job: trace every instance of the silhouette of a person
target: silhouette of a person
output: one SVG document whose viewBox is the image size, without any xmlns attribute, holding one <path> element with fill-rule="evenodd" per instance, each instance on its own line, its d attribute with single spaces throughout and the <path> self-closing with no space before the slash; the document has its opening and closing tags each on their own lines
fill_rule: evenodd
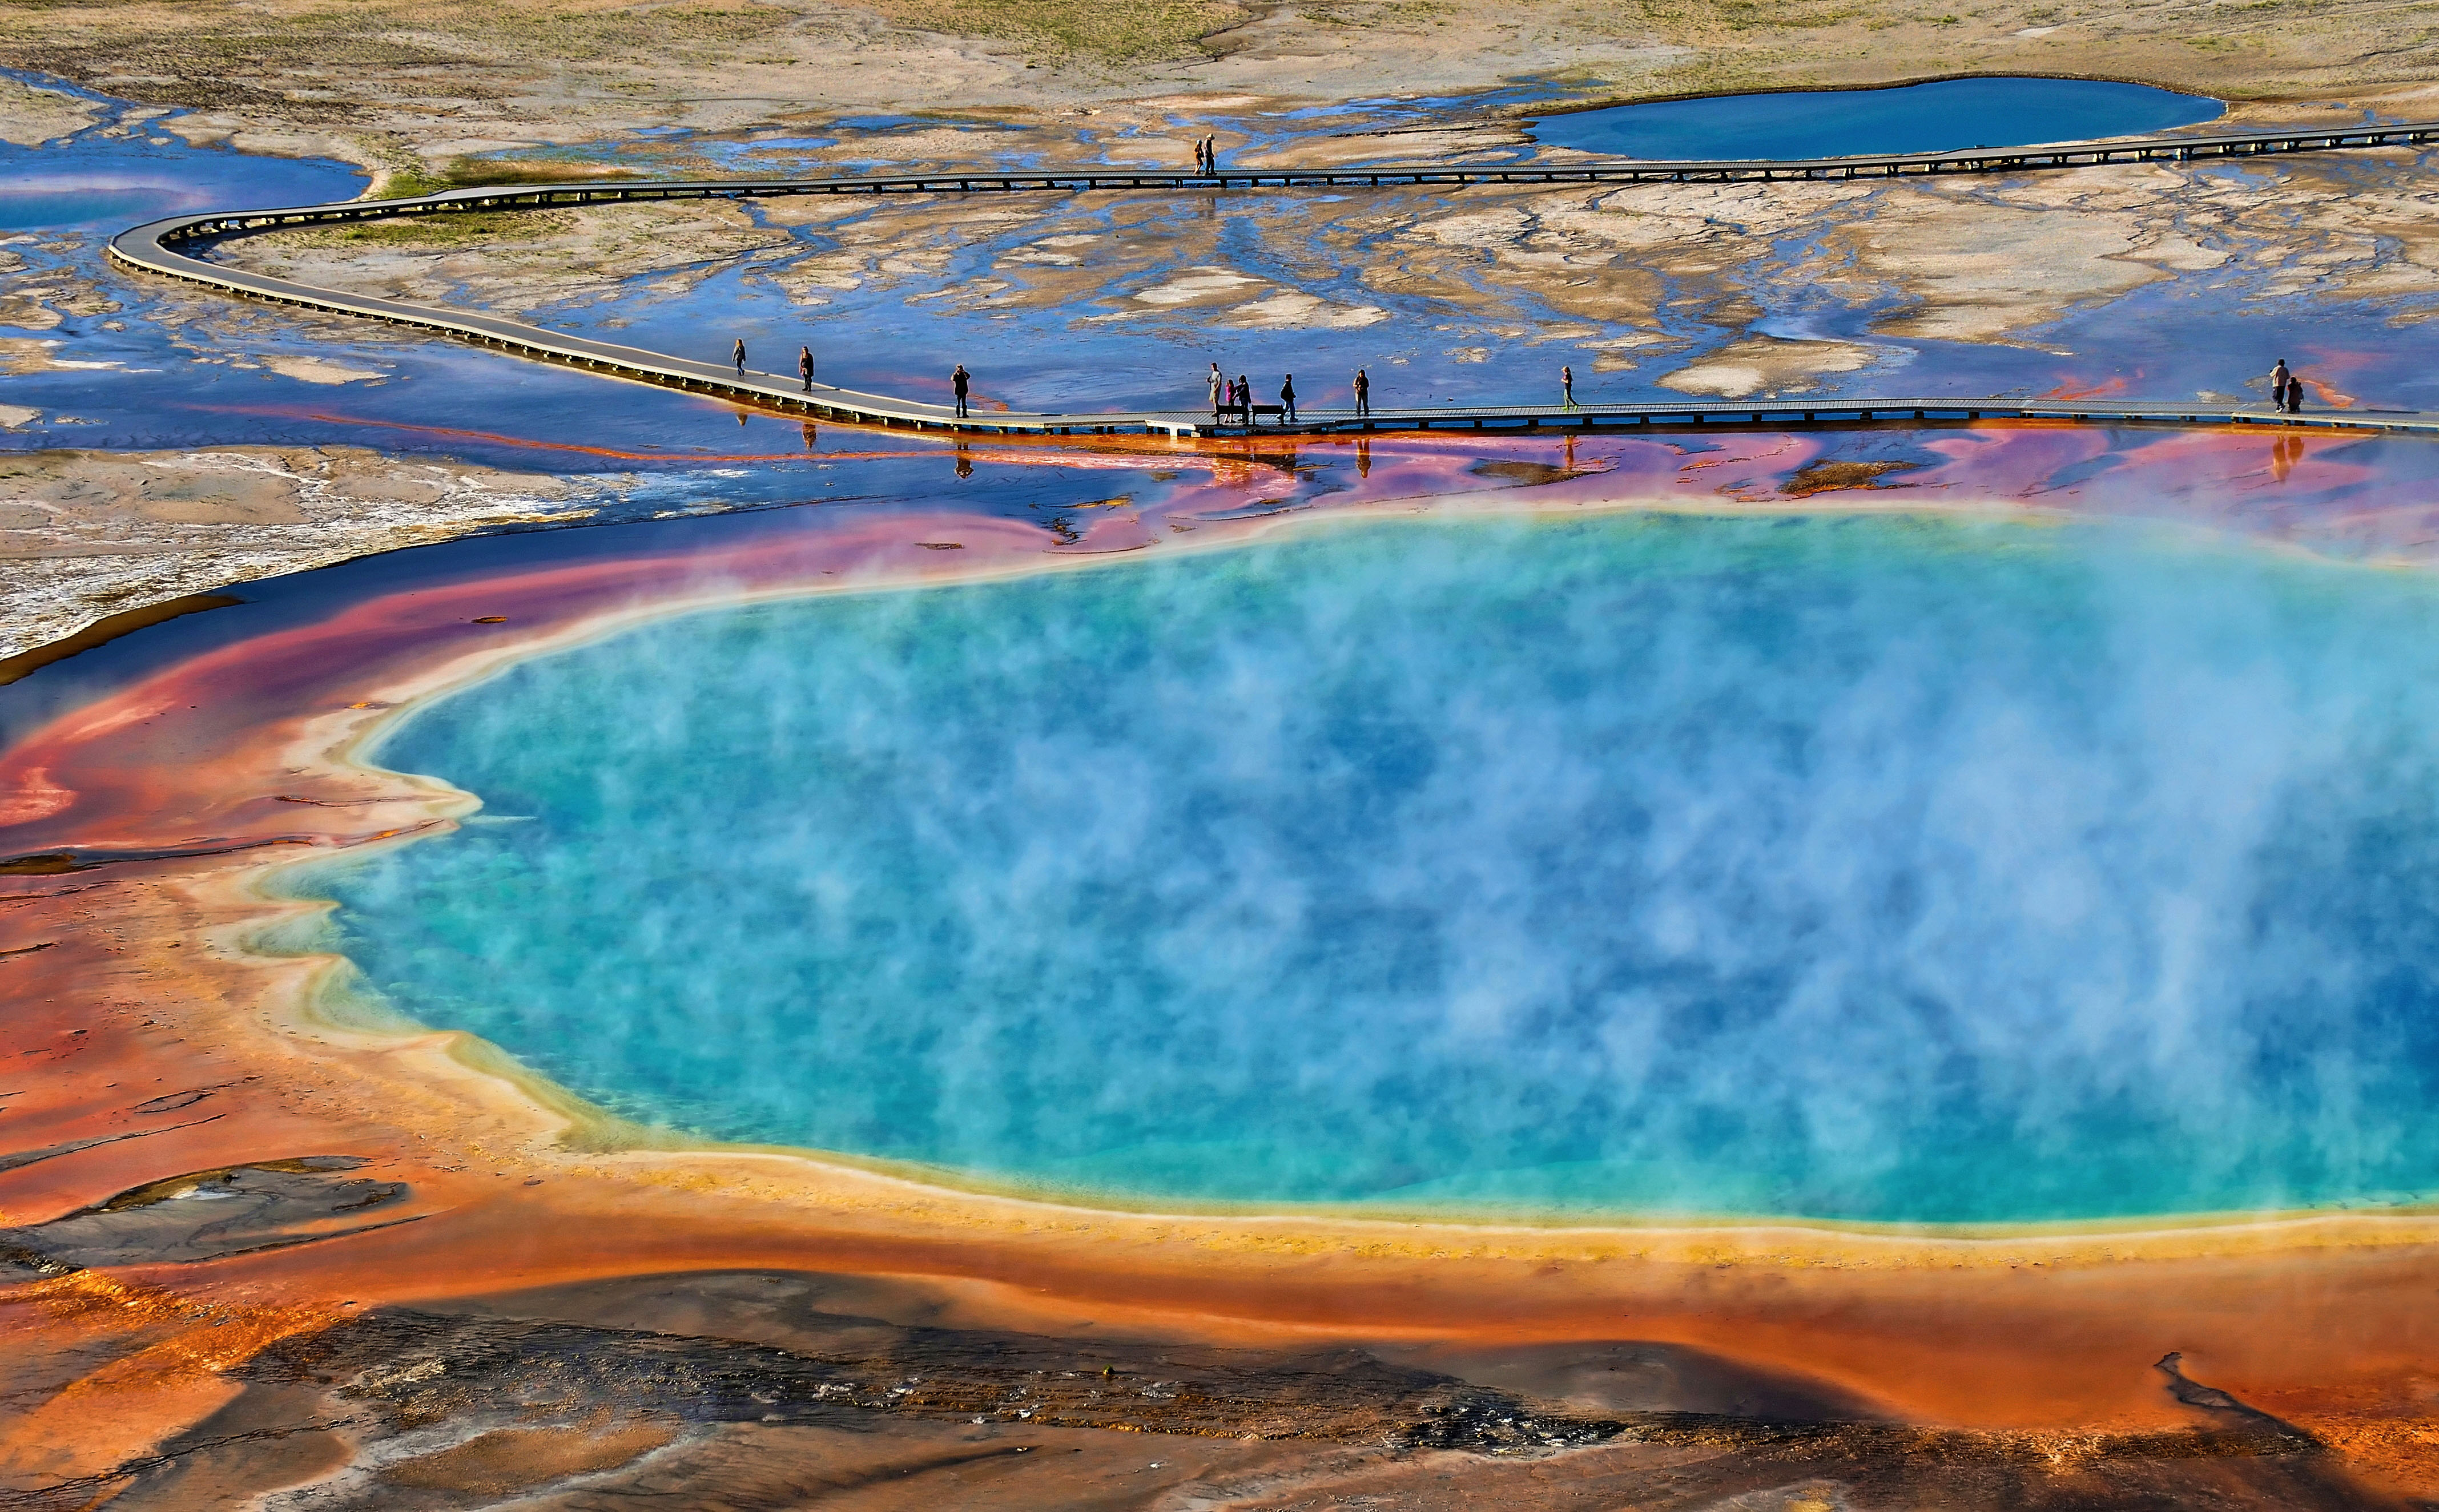
<svg viewBox="0 0 2439 1512">
<path fill-rule="evenodd" d="M 804 391 L 809 392 L 811 388 L 814 371 L 814 360 L 809 347 L 800 347 L 798 368 L 803 383 Z"/>
<path fill-rule="evenodd" d="M 1367 371 L 1360 367 L 1353 381 L 1356 414 L 1360 417 L 1367 417 L 1370 413 L 1369 398 L 1370 386 Z"/>
<path fill-rule="evenodd" d="M 959 418 L 969 418 L 968 408 L 970 375 L 959 363 L 952 375 L 955 404 L 955 415 Z"/>
<path fill-rule="evenodd" d="M 738 376 L 742 377 L 745 371 L 746 356 L 746 346 L 740 338 L 734 343 L 733 359 Z"/>
</svg>

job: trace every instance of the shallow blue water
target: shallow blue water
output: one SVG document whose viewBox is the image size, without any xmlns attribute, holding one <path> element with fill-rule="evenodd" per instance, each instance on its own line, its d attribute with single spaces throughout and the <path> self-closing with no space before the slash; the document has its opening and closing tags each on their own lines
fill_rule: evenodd
<svg viewBox="0 0 2439 1512">
<path fill-rule="evenodd" d="M 431 1023 L 472 1029 L 629 1115 L 721 1135 L 932 1163 L 1022 1184 L 1144 1197 L 1976 1221 L 2240 1209 L 2393 1198 L 2439 1186 L 2439 590 L 2422 577 L 2338 568 L 2115 527 L 1606 517 L 1564 523 L 1342 525 L 1276 544 L 962 588 L 828 597 L 692 614 L 527 663 L 415 715 L 378 756 L 481 793 L 488 809 L 459 832 L 305 876 L 338 898 L 345 947 L 394 1005 Z"/>
<path fill-rule="evenodd" d="M 2147 86 L 2071 79 L 1986 77 L 1872 90 L 1782 92 L 1647 103 L 1549 116 L 1533 126 L 1531 134 L 1547 145 L 1636 158 L 1685 160 L 1793 159 L 2023 145 L 2146 133 L 2217 119 L 2225 107 L 2216 100 Z"/>
<path fill-rule="evenodd" d="M 98 108 L 91 123 L 50 142 L 32 146 L 0 143 L 0 231 L 80 229 L 110 235 L 148 220 L 189 210 L 285 207 L 351 198 L 363 191 L 368 176 L 353 166 L 327 160 L 248 156 L 221 147 L 192 148 L 169 129 L 167 116 L 51 77 L 1 68 L 0 75 Z"/>
</svg>

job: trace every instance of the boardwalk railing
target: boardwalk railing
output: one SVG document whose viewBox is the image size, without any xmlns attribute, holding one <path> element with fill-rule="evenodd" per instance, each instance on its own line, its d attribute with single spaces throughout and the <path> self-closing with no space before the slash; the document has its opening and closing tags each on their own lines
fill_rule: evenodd
<svg viewBox="0 0 2439 1512">
<path fill-rule="evenodd" d="M 1991 174 L 2149 162 L 2191 163 L 2289 153 L 2424 146 L 2439 136 L 2439 120 L 2342 128 L 2194 134 L 1867 157 L 1710 162 L 1611 160 L 1497 165 L 1387 165 L 1304 169 L 1234 169 L 1209 172 L 1081 168 L 1013 174 L 952 171 L 873 177 L 553 184 L 454 189 L 417 197 L 173 216 L 120 233 L 107 249 L 116 264 L 257 299 L 434 330 L 499 350 L 809 418 L 974 434 L 1237 434 L 1249 430 L 1198 410 L 1102 413 L 984 412 L 958 418 L 952 407 L 749 373 L 469 311 L 337 291 L 229 268 L 194 255 L 220 240 L 277 230 L 407 217 L 674 200 L 829 194 L 920 194 L 1118 190 L 1225 191 L 1268 188 L 1672 183 L 1897 178 L 1947 174 Z M 2192 404 L 1893 398 L 1762 404 L 1736 401 L 1585 407 L 1474 406 L 1353 412 L 1307 410 L 1293 426 L 1249 429 L 1309 434 L 1387 430 L 1950 422 L 1992 418 L 2203 424 L 2246 423 L 2439 433 L 2439 418 L 2410 412 L 2273 413 L 2267 405 L 2218 409 Z"/>
</svg>

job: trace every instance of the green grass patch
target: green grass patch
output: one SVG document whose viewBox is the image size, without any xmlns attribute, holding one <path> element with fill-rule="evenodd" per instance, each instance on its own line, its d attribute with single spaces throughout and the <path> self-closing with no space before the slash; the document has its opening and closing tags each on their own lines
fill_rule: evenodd
<svg viewBox="0 0 2439 1512">
<path fill-rule="evenodd" d="M 632 176 L 636 170 L 619 166 L 543 160 L 483 159 L 461 157 L 436 170 L 419 164 L 392 169 L 383 187 L 384 197 L 411 197 L 459 188 L 580 183 Z"/>
<path fill-rule="evenodd" d="M 469 245 L 504 236 L 527 238 L 567 229 L 574 220 L 562 213 L 525 211 L 474 211 L 399 217 L 363 222 L 314 235 L 312 240 L 347 245 L 403 247 L 428 250 Z"/>
</svg>

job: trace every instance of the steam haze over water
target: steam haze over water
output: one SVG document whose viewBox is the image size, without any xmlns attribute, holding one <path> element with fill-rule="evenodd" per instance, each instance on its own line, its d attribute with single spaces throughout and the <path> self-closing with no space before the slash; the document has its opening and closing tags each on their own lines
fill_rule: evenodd
<svg viewBox="0 0 2439 1512">
<path fill-rule="evenodd" d="M 416 713 L 376 756 L 479 793 L 487 810 L 458 832 L 313 871 L 369 984 L 424 1023 L 471 1030 L 630 1117 L 718 1135 L 944 1165 L 984 1180 L 1129 1199 L 1408 1203 L 1454 1210 L 2003 1221 L 2297 1207 L 2439 1189 L 2439 583 L 2121 525 L 1606 515 L 1561 521 L 1336 525 L 1249 547 L 962 587 L 849 594 L 691 614 L 524 663 Z"/>
</svg>

